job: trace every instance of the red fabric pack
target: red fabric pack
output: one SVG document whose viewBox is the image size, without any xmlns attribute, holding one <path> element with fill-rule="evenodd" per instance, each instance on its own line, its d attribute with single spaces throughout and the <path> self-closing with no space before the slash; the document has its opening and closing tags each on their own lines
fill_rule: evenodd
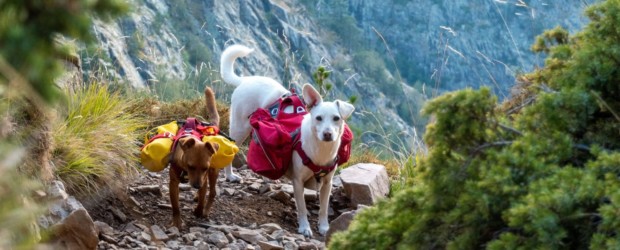
<svg viewBox="0 0 620 250">
<path fill-rule="evenodd" d="M 252 133 L 247 158 L 249 168 L 256 173 L 274 180 L 279 178 L 284 175 L 291 163 L 293 144 L 298 139 L 299 131 L 303 117 L 306 113 L 305 106 L 299 96 L 294 94 L 281 98 L 268 109 L 259 109 L 250 116 L 250 123 L 252 127 Z M 291 111 L 293 113 L 285 113 L 284 110 Z"/>
<path fill-rule="evenodd" d="M 345 122 L 344 127 L 344 129 L 343 134 L 341 138 L 341 144 L 337 155 L 338 159 L 337 161 L 337 165 L 342 165 L 348 161 L 350 157 L 351 153 L 351 144 L 354 138 L 354 136 L 351 130 L 347 124 Z"/>
</svg>

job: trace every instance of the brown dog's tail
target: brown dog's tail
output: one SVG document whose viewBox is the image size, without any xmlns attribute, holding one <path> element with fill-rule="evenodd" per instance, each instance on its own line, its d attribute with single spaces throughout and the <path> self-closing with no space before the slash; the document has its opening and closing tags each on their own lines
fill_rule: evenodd
<svg viewBox="0 0 620 250">
<path fill-rule="evenodd" d="M 205 95 L 206 107 L 207 114 L 209 118 L 208 122 L 212 123 L 217 126 L 219 126 L 220 118 L 217 109 L 216 101 L 214 92 L 211 88 L 207 86 L 204 91 Z"/>
</svg>

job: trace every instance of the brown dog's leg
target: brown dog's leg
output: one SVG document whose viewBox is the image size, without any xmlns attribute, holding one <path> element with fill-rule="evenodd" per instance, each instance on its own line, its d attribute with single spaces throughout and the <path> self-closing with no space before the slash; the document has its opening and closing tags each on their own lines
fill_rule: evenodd
<svg viewBox="0 0 620 250">
<path fill-rule="evenodd" d="M 171 203 L 173 215 L 172 222 L 171 224 L 181 230 L 182 224 L 182 220 L 180 216 L 179 199 L 179 193 L 180 173 L 179 173 L 171 168 L 169 172 L 170 177 L 169 186 L 170 201 Z"/>
<path fill-rule="evenodd" d="M 204 211 L 205 202 L 207 187 L 207 174 L 205 174 L 203 178 L 202 184 L 195 198 L 196 199 L 198 200 L 198 204 L 194 211 L 194 215 L 197 217 L 202 217 L 204 216 L 203 209 Z"/>
<path fill-rule="evenodd" d="M 216 194 L 217 179 L 219 174 L 219 169 L 210 168 L 208 174 L 209 194 L 209 195 L 207 203 L 205 210 L 205 216 L 208 216 L 209 213 L 213 204 Z"/>
</svg>

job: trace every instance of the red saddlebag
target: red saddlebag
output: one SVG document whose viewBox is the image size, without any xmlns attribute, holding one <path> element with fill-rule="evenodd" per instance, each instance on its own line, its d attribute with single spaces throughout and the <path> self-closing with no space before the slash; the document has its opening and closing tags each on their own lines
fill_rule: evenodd
<svg viewBox="0 0 620 250">
<path fill-rule="evenodd" d="M 251 138 L 247 158 L 249 168 L 258 174 L 275 180 L 284 175 L 291 163 L 293 143 L 299 135 L 299 130 L 303 116 L 307 113 L 302 100 L 294 93 L 281 98 L 268 109 L 259 109 L 250 116 L 250 123 L 252 127 Z"/>
</svg>

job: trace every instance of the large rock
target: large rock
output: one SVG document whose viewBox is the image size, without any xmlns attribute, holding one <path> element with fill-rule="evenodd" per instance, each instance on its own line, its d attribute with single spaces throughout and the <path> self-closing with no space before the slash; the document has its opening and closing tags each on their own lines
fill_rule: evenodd
<svg viewBox="0 0 620 250">
<path fill-rule="evenodd" d="M 62 182 L 58 181 L 53 181 L 48 189 L 49 203 L 48 214 L 40 217 L 38 222 L 41 227 L 48 230 L 51 235 L 47 243 L 51 244 L 53 249 L 96 249 L 99 241 L 98 236 L 98 232 L 92 219 L 82 204 L 73 197 L 68 195 Z"/>
<path fill-rule="evenodd" d="M 330 226 L 328 231 L 326 234 L 326 243 L 329 243 L 331 237 L 334 233 L 347 230 L 350 224 L 356 215 L 362 209 L 366 207 L 366 206 L 361 205 L 357 210 L 350 211 L 343 213 L 338 217 L 330 223 Z"/>
<path fill-rule="evenodd" d="M 367 205 L 371 205 L 380 199 L 385 197 L 389 193 L 390 185 L 388 176 L 385 167 L 381 165 L 366 163 L 362 164 L 357 164 L 341 171 L 340 175 L 343 185 L 345 193 L 351 200 L 352 206 L 356 207 L 360 204 Z"/>
</svg>

